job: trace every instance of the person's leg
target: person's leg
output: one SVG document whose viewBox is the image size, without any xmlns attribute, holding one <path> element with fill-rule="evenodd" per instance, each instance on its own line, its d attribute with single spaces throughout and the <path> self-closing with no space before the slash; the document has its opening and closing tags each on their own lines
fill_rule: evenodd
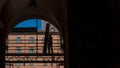
<svg viewBox="0 0 120 68">
<path fill-rule="evenodd" d="M 50 46 L 48 46 L 48 49 L 50 55 Z"/>
<path fill-rule="evenodd" d="M 51 45 L 51 52 L 53 55 L 53 49 Z"/>
</svg>

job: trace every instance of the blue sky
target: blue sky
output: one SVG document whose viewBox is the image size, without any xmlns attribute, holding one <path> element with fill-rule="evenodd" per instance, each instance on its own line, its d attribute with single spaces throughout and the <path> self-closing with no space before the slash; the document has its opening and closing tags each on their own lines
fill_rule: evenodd
<svg viewBox="0 0 120 68">
<path fill-rule="evenodd" d="M 30 19 L 23 21 L 16 25 L 15 28 L 23 27 L 28 28 L 32 27 L 36 27 L 36 21 L 37 19 Z M 40 19 L 38 19 L 38 29 L 39 30 L 43 29 L 42 28 L 42 23 Z"/>
</svg>

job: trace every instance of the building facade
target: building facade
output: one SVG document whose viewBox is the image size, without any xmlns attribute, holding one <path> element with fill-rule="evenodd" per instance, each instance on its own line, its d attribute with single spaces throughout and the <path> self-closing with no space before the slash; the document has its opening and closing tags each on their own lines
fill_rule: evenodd
<svg viewBox="0 0 120 68">
<path fill-rule="evenodd" d="M 53 51 L 53 54 L 48 52 L 48 48 L 47 51 L 47 52 L 44 56 L 43 51 L 44 43 L 45 31 L 37 31 L 37 29 L 35 28 L 15 28 L 8 36 L 8 38 L 6 42 L 6 43 L 8 47 L 8 49 L 6 51 L 6 58 L 5 56 L 6 64 L 6 68 L 64 68 L 64 52 L 62 48 L 61 49 L 61 44 L 60 37 L 61 39 L 59 32 L 56 31 L 52 32 L 51 32 L 53 39 L 53 43 L 52 47 Z"/>
</svg>

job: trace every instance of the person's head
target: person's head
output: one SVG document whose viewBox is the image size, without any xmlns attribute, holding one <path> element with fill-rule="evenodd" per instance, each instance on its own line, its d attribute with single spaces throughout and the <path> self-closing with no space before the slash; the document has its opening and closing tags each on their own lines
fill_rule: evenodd
<svg viewBox="0 0 120 68">
<path fill-rule="evenodd" d="M 52 34 L 50 32 L 49 37 L 52 37 Z"/>
</svg>

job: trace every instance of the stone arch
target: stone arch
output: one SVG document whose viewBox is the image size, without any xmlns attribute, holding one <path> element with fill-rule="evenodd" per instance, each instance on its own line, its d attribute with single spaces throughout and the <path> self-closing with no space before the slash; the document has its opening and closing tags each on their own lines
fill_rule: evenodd
<svg viewBox="0 0 120 68">
<path fill-rule="evenodd" d="M 16 20 L 14 20 L 14 22 L 10 25 L 8 27 L 9 30 L 6 32 L 5 38 L 7 38 L 7 36 L 14 27 L 16 25 L 20 23 L 18 22 L 21 22 L 25 20 L 32 19 L 41 19 L 47 21 L 56 27 L 60 33 L 60 34 L 63 38 L 62 29 L 63 28 L 61 28 L 59 23 L 47 17 L 41 16 L 36 16 L 30 15 L 32 16 L 27 16 L 20 18 Z"/>
</svg>

